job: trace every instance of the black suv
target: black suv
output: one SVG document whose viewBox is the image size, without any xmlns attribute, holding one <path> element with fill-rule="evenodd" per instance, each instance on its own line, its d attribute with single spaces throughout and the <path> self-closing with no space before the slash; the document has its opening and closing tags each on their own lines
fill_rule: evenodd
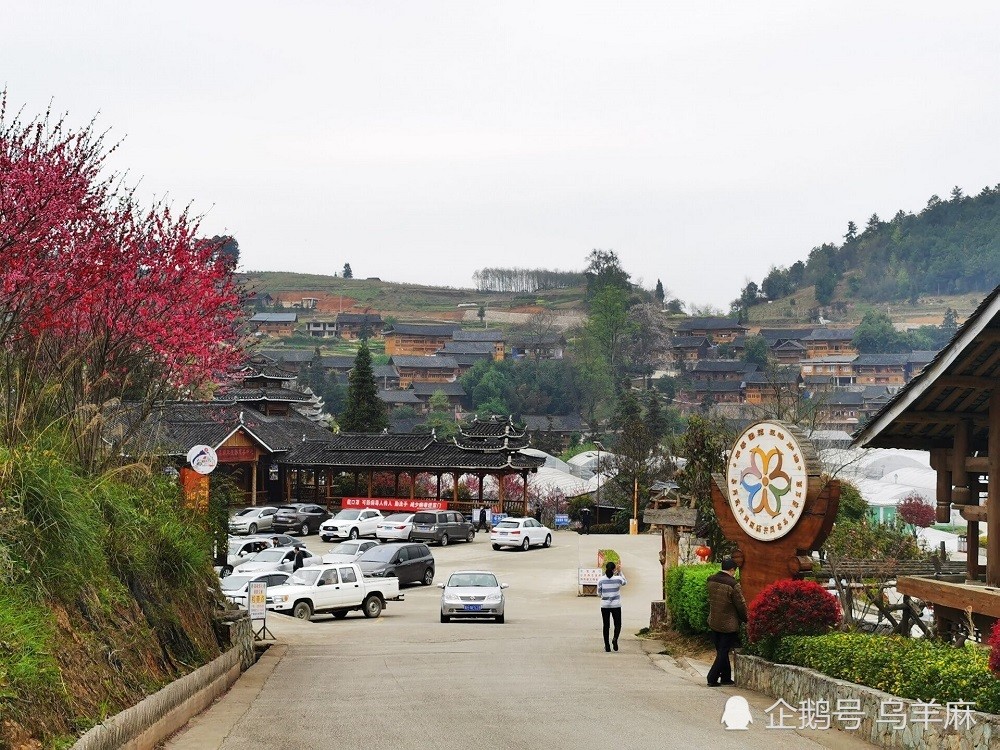
<svg viewBox="0 0 1000 750">
<path fill-rule="evenodd" d="M 357 561 L 365 576 L 380 577 L 397 577 L 400 583 L 418 582 L 429 586 L 433 581 L 435 570 L 435 562 L 430 550 L 426 544 L 401 543 L 379 544 L 365 551 Z"/>
<path fill-rule="evenodd" d="M 319 505 L 302 503 L 293 503 L 280 506 L 274 518 L 272 527 L 275 531 L 282 532 L 298 531 L 304 536 L 318 531 L 321 523 L 331 517 L 330 513 Z"/>
<path fill-rule="evenodd" d="M 475 526 L 460 513 L 453 511 L 421 511 L 414 514 L 412 531 L 410 537 L 414 541 L 419 540 L 438 543 L 444 547 L 451 541 L 463 540 L 469 542 L 475 541 Z"/>
</svg>

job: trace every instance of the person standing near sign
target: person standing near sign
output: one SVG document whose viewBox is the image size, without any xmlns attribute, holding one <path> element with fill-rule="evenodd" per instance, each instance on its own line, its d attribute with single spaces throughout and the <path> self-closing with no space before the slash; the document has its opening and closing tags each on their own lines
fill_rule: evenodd
<svg viewBox="0 0 1000 750">
<path fill-rule="evenodd" d="M 585 507 L 580 510 L 580 517 L 582 525 L 582 533 L 589 535 L 590 531 L 591 517 L 591 510 L 587 507 Z"/>
<path fill-rule="evenodd" d="M 488 529 L 488 510 L 486 505 L 483 505 L 480 510 L 479 513 L 478 525 L 477 530 L 479 531 L 483 531 Z"/>
<path fill-rule="evenodd" d="M 621 600 L 620 589 L 628 583 L 615 562 L 608 562 L 605 567 L 605 576 L 599 579 L 597 586 L 597 592 L 601 600 L 601 610 L 603 625 L 603 635 L 606 653 L 612 650 L 618 651 L 618 641 L 621 630 Z M 614 619 L 614 630 L 613 639 L 609 641 L 610 621 Z"/>
<path fill-rule="evenodd" d="M 738 643 L 740 622 L 747 621 L 747 606 L 739 583 L 731 573 L 737 566 L 733 559 L 727 557 L 722 562 L 721 571 L 709 577 L 706 584 L 709 606 L 708 625 L 712 632 L 712 639 L 716 649 L 716 658 L 707 675 L 707 683 L 709 687 L 734 684 L 729 654 L 731 649 Z"/>
</svg>

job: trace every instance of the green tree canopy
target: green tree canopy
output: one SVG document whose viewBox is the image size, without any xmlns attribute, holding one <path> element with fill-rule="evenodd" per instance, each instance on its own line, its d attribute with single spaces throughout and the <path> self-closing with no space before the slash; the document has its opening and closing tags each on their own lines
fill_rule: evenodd
<svg viewBox="0 0 1000 750">
<path fill-rule="evenodd" d="M 870 310 L 865 315 L 856 330 L 851 344 L 861 353 L 902 353 L 910 350 L 910 343 L 906 334 L 897 330 L 886 312 L 879 310 Z"/>
</svg>

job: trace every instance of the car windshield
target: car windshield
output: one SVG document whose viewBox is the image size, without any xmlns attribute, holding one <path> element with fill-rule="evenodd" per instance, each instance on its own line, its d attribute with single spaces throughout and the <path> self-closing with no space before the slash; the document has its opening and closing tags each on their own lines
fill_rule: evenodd
<svg viewBox="0 0 1000 750">
<path fill-rule="evenodd" d="M 413 514 L 399 513 L 387 516 L 384 520 L 388 522 L 408 522 L 413 518 Z"/>
<path fill-rule="evenodd" d="M 281 561 L 288 552 L 286 549 L 275 548 L 271 548 L 257 553 L 252 559 L 253 562 L 272 562 Z"/>
<path fill-rule="evenodd" d="M 356 520 L 360 514 L 360 510 L 342 510 L 336 514 L 335 519 L 342 520 Z"/>
<path fill-rule="evenodd" d="M 413 521 L 417 524 L 431 524 L 435 523 L 436 519 L 435 514 L 431 513 L 422 512 L 415 514 Z"/>
<path fill-rule="evenodd" d="M 332 547 L 329 551 L 329 553 L 334 554 L 355 555 L 360 547 L 360 543 L 354 543 L 346 542 L 344 543 L 340 543 Z"/>
<path fill-rule="evenodd" d="M 231 575 L 221 580 L 221 587 L 223 591 L 230 591 L 243 589 L 247 584 L 251 580 L 252 576 Z"/>
<path fill-rule="evenodd" d="M 483 573 L 457 573 L 450 576 L 447 586 L 452 587 L 497 587 L 497 580 L 493 574 Z"/>
<path fill-rule="evenodd" d="M 300 585 L 313 585 L 315 582 L 320 572 L 319 570 L 300 570 L 289 579 L 288 583 Z"/>
<path fill-rule="evenodd" d="M 498 524 L 497 528 L 520 528 L 520 521 L 503 520 Z"/>
<path fill-rule="evenodd" d="M 365 551 L 359 559 L 360 562 L 389 562 L 397 551 L 396 547 L 386 545 L 372 547 Z"/>
</svg>

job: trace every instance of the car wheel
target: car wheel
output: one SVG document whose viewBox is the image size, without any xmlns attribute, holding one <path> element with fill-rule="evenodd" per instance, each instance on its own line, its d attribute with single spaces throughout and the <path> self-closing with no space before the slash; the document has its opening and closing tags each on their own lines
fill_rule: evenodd
<svg viewBox="0 0 1000 750">
<path fill-rule="evenodd" d="M 522 542 L 521 547 L 522 551 L 528 551 L 529 547 L 530 547 L 530 543 L 529 538 L 525 537 Z"/>
<path fill-rule="evenodd" d="M 446 623 L 450 622 L 450 616 L 446 615 L 443 613 L 441 613 L 440 618 L 441 623 Z"/>
<path fill-rule="evenodd" d="M 351 540 L 357 540 L 359 536 L 359 532 L 357 528 L 352 528 L 350 532 L 349 537 Z"/>
<path fill-rule="evenodd" d="M 296 602 L 292 612 L 293 616 L 297 619 L 309 621 L 312 615 L 312 608 L 308 601 Z"/>
<path fill-rule="evenodd" d="M 449 541 L 449 538 L 446 531 L 445 533 L 443 533 L 441 538 L 439 541 L 440 546 L 444 547 L 448 545 Z"/>
<path fill-rule="evenodd" d="M 225 578 L 232 574 L 233 570 L 232 566 L 226 565 L 221 569 L 220 573 L 220 577 Z"/>
<path fill-rule="evenodd" d="M 303 523 L 300 528 L 301 535 L 306 537 L 309 533 L 309 528 L 308 523 Z"/>
<path fill-rule="evenodd" d="M 472 529 L 470 529 L 466 537 L 466 542 L 471 543 L 474 541 L 475 537 L 475 531 Z"/>
<path fill-rule="evenodd" d="M 332 613 L 333 617 L 337 619 L 345 619 L 349 611 L 345 610 L 337 610 Z"/>
<path fill-rule="evenodd" d="M 376 594 L 369 594 L 363 602 L 363 613 L 366 618 L 378 618 L 382 612 L 383 606 L 382 600 Z"/>
<path fill-rule="evenodd" d="M 543 546 L 547 548 L 551 546 L 552 542 L 552 536 L 547 534 L 544 542 Z"/>
<path fill-rule="evenodd" d="M 425 571 L 422 581 L 423 585 L 430 586 L 433 582 L 434 572 L 432 568 L 428 567 Z"/>
<path fill-rule="evenodd" d="M 406 539 L 408 541 L 412 541 L 413 539 L 413 533 L 412 528 L 408 533 Z"/>
<path fill-rule="evenodd" d="M 492 548 L 497 551 L 498 551 L 501 549 L 501 545 L 494 543 L 493 545 L 492 543 Z"/>
<path fill-rule="evenodd" d="M 248 528 L 248 533 L 249 535 L 253 535 L 257 533 L 258 528 L 256 524 L 252 523 L 251 523 Z"/>
<path fill-rule="evenodd" d="M 504 614 L 502 614 L 495 617 L 495 622 L 499 624 L 503 624 L 505 622 L 505 618 Z"/>
</svg>

